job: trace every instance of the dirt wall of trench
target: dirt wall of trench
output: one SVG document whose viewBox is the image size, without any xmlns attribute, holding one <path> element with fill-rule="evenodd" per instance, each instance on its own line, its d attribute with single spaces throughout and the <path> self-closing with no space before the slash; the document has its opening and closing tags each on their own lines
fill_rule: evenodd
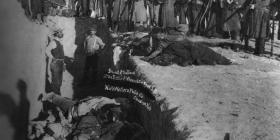
<svg viewBox="0 0 280 140">
<path fill-rule="evenodd" d="M 85 55 L 82 51 L 82 45 L 89 27 L 97 24 L 97 34 L 103 39 L 107 46 L 101 55 L 99 71 L 101 74 L 107 68 L 112 66 L 112 48 L 110 47 L 111 39 L 108 30 L 105 26 L 105 23 L 86 18 L 47 17 L 45 23 L 41 25 L 27 18 L 20 2 L 13 0 L 3 0 L 0 6 L 0 16 L 1 20 L 0 25 L 1 37 L 0 46 L 0 125 L 0 138 L 6 140 L 19 140 L 24 139 L 27 131 L 27 125 L 29 120 L 37 116 L 41 108 L 41 104 L 37 100 L 39 94 L 45 92 L 45 78 L 46 60 L 45 51 L 48 41 L 48 35 L 55 29 L 62 29 L 64 34 L 62 41 L 65 54 L 66 70 L 63 75 L 62 96 L 73 98 L 75 92 L 74 85 L 78 83 L 82 75 Z"/>
<path fill-rule="evenodd" d="M 36 101 L 39 94 L 40 93 L 44 92 L 44 83 L 45 63 L 44 49 L 47 42 L 48 29 L 44 26 L 32 22 L 24 15 L 24 11 L 21 7 L 21 4 L 15 0 L 3 0 L 0 5 L 0 16 L 1 20 L 0 25 L 0 49 L 0 121 L 0 139 L 7 140 L 17 139 L 18 140 L 24 139 L 24 132 L 27 128 L 28 119 L 35 115 L 35 112 L 38 112 L 40 108 L 40 103 Z"/>
<path fill-rule="evenodd" d="M 103 41 L 106 45 L 104 49 L 100 52 L 99 56 L 98 75 L 101 76 L 108 68 L 113 67 L 113 48 L 111 47 L 112 39 L 109 32 L 108 28 L 106 27 L 106 23 L 102 21 L 98 21 L 90 18 L 82 18 L 84 17 L 76 18 L 71 18 L 55 16 L 56 17 L 47 17 L 45 25 L 50 29 L 53 30 L 57 29 L 61 29 L 64 35 L 61 41 L 64 49 L 65 57 L 65 63 L 66 69 L 63 75 L 63 83 L 61 88 L 62 96 L 65 97 L 73 98 L 77 97 L 80 91 L 77 85 L 82 82 L 85 62 L 86 57 L 83 46 L 84 42 L 90 28 L 93 27 L 97 28 L 97 34 Z"/>
</svg>

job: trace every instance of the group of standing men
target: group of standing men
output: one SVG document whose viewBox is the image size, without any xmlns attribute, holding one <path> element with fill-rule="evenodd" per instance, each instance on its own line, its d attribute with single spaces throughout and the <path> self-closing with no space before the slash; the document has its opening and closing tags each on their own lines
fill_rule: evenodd
<svg viewBox="0 0 280 140">
<path fill-rule="evenodd" d="M 249 45 L 248 43 L 250 38 L 255 38 L 256 42 L 255 47 L 255 54 L 260 55 L 264 53 L 265 43 L 271 36 L 271 30 L 270 19 L 275 19 L 279 20 L 279 11 L 280 4 L 279 0 L 157 0 L 153 1 L 145 0 L 78 0 L 82 6 L 80 10 L 81 15 L 93 16 L 106 17 L 108 25 L 119 30 L 125 30 L 131 23 L 142 26 L 148 25 L 160 27 L 166 31 L 175 30 L 179 30 L 182 24 L 189 26 L 189 33 L 194 34 L 202 35 L 210 37 L 229 37 L 234 40 L 238 41 L 245 40 L 245 45 L 244 49 L 247 49 Z M 64 56 L 63 49 L 59 42 L 59 38 L 62 38 L 62 32 L 56 32 L 50 42 L 47 51 L 47 56 L 52 59 L 49 62 L 49 81 L 52 81 L 53 85 L 53 89 L 56 93 L 60 93 L 60 87 L 62 82 L 63 62 Z M 102 49 L 105 45 L 100 38 L 95 35 L 96 29 L 92 28 L 89 35 L 86 39 L 84 44 L 87 54 L 85 72 L 85 78 L 91 69 L 96 70 L 98 60 L 97 55 L 98 51 Z M 71 0 L 68 0 L 67 4 L 71 4 Z"/>
<path fill-rule="evenodd" d="M 178 24 L 188 24 L 189 26 L 190 33 L 212 37 L 229 37 L 234 40 L 245 40 L 245 46 L 248 46 L 248 38 L 256 38 L 256 54 L 262 54 L 264 50 L 264 43 L 270 36 L 270 29 L 269 20 L 276 16 L 275 12 L 279 10 L 279 0 L 22 0 L 23 6 L 26 10 L 25 13 L 34 13 L 30 15 L 36 17 L 36 13 L 49 11 L 46 3 L 50 3 L 55 6 L 74 11 L 76 16 L 82 16 L 101 17 L 107 20 L 108 26 L 115 31 L 124 31 L 135 30 L 135 27 L 141 26 L 146 27 L 158 26 L 164 28 L 173 28 L 178 26 Z"/>
<path fill-rule="evenodd" d="M 265 43 L 271 36 L 271 30 L 270 19 L 274 19 L 280 6 L 279 4 L 279 0 L 208 0 L 190 0 L 188 6 L 190 7 L 185 9 L 189 9 L 186 16 L 189 20 L 189 24 L 191 33 L 193 33 L 210 37 L 229 37 L 234 40 L 238 41 L 245 40 L 245 45 L 244 49 L 248 49 L 249 44 L 248 43 L 250 38 L 255 38 L 256 42 L 255 47 L 255 55 L 260 55 L 264 53 L 264 49 Z"/>
<path fill-rule="evenodd" d="M 81 15 L 97 16 L 106 18 L 109 26 L 116 31 L 126 31 L 136 29 L 132 27 L 142 26 L 146 27 L 151 26 L 157 26 L 166 29 L 174 29 L 180 24 L 189 24 L 189 33 L 212 37 L 227 37 L 237 41 L 245 40 L 245 49 L 249 48 L 248 41 L 251 37 L 256 39 L 255 55 L 259 55 L 264 53 L 264 47 L 265 43 L 271 36 L 271 26 L 269 21 L 276 16 L 276 11 L 279 11 L 279 0 L 80 0 L 83 6 Z"/>
</svg>

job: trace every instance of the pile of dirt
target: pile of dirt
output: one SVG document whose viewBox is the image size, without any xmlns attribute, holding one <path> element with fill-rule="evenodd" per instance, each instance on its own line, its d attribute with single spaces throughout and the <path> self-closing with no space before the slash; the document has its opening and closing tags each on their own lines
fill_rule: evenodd
<svg viewBox="0 0 280 140">
<path fill-rule="evenodd" d="M 129 102 L 123 98 L 110 99 L 105 97 L 89 97 L 78 101 L 74 101 L 51 93 L 43 96 L 42 101 L 44 107 L 39 114 L 39 116 L 31 121 L 29 129 L 29 134 L 28 138 L 31 140 L 44 139 L 80 139 L 84 138 L 89 139 L 102 139 L 119 140 L 136 138 L 140 138 L 144 140 L 149 140 L 147 133 L 142 126 L 135 122 L 128 122 L 126 118 L 128 113 L 127 110 L 130 106 Z"/>
</svg>

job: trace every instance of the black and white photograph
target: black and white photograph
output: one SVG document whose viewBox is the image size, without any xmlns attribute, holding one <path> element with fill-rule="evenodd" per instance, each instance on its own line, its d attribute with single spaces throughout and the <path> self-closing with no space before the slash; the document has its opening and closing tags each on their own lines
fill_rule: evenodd
<svg viewBox="0 0 280 140">
<path fill-rule="evenodd" d="M 280 140 L 280 0 L 1 0 L 0 9 L 0 140 Z"/>
</svg>

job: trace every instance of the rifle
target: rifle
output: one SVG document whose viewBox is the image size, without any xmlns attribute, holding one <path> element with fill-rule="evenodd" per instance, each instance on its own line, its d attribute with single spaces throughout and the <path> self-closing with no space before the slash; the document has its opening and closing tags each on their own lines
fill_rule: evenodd
<svg viewBox="0 0 280 140">
<path fill-rule="evenodd" d="M 276 0 L 275 3 L 275 4 L 277 7 L 276 6 L 277 11 L 276 20 L 278 20 L 278 38 L 276 39 L 280 40 L 280 0 Z"/>
<path fill-rule="evenodd" d="M 280 21 L 279 19 L 278 26 L 278 40 L 280 40 Z"/>
<path fill-rule="evenodd" d="M 242 7 L 239 8 L 235 11 L 227 18 L 225 18 L 227 19 L 223 21 L 222 24 L 223 24 L 230 20 L 233 16 L 241 11 L 251 4 L 253 0 L 246 0 Z M 216 24 L 208 28 L 205 32 L 206 33 L 207 33 L 218 25 L 219 24 Z"/>
<path fill-rule="evenodd" d="M 271 41 L 271 49 L 270 56 L 273 56 L 273 48 L 274 42 L 275 28 L 275 17 L 273 17 L 272 28 Z"/>
</svg>

